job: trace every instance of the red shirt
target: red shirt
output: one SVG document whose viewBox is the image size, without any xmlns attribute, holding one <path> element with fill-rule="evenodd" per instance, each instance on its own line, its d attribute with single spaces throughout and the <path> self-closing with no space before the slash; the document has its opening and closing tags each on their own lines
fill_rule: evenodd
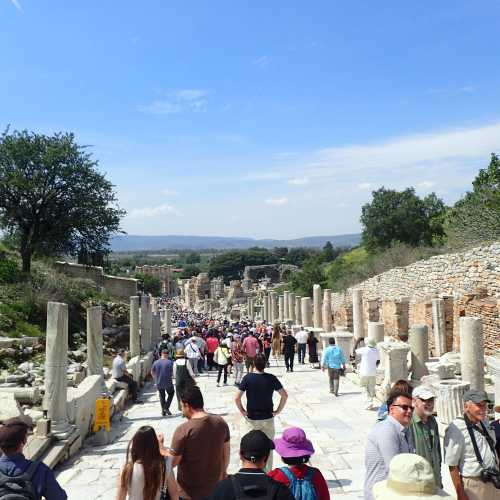
<svg viewBox="0 0 500 500">
<path fill-rule="evenodd" d="M 210 337 L 206 339 L 208 353 L 214 353 L 216 350 L 219 344 L 219 342 L 217 338 L 213 337 Z"/>
<path fill-rule="evenodd" d="M 318 500 L 330 500 L 330 496 L 327 484 L 319 469 L 313 468 L 315 472 L 312 479 L 312 482 L 316 492 Z M 289 481 L 286 475 L 278 468 L 277 468 L 268 473 L 271 478 L 289 487 Z M 289 466 L 290 471 L 299 479 L 305 478 L 306 473 L 310 467 L 305 464 L 295 466 Z"/>
<path fill-rule="evenodd" d="M 248 357 L 254 358 L 258 352 L 259 346 L 258 340 L 254 337 L 253 336 L 249 336 L 244 339 L 242 347 L 243 347 L 243 351 L 245 352 Z"/>
</svg>

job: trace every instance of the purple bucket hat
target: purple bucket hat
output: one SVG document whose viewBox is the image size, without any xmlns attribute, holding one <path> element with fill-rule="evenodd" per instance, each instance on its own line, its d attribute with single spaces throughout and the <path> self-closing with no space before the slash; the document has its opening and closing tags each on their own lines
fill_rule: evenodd
<svg viewBox="0 0 500 500">
<path fill-rule="evenodd" d="M 311 442 L 306 437 L 306 433 L 300 428 L 296 427 L 292 427 L 286 429 L 283 433 L 282 437 L 274 440 L 276 452 L 282 457 L 287 458 L 306 456 L 310 456 L 314 454 L 314 448 Z"/>
</svg>

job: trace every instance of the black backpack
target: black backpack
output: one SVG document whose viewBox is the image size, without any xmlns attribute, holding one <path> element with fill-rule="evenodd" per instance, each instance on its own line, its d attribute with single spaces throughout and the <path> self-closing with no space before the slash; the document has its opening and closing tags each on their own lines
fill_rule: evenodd
<svg viewBox="0 0 500 500">
<path fill-rule="evenodd" d="M 37 500 L 38 497 L 35 490 L 32 480 L 40 462 L 32 462 L 23 474 L 12 476 L 8 476 L 0 471 L 0 500 Z"/>
<path fill-rule="evenodd" d="M 267 488 L 257 484 L 253 485 L 242 486 L 236 477 L 236 475 L 231 475 L 231 480 L 235 494 L 235 500 L 275 500 L 280 484 L 280 483 L 270 480 L 267 483 Z"/>
</svg>

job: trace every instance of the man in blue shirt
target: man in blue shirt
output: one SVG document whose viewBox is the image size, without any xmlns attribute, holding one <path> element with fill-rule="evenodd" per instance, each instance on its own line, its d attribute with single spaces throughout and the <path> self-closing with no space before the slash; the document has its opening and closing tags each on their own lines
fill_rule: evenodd
<svg viewBox="0 0 500 500">
<path fill-rule="evenodd" d="M 167 349 L 163 349 L 161 352 L 161 358 L 155 361 L 152 366 L 151 372 L 158 390 L 162 411 L 162 416 L 171 415 L 169 408 L 174 396 L 174 388 L 172 380 L 173 372 L 173 361 L 169 359 L 169 353 Z M 169 394 L 166 402 L 165 400 L 165 393 Z"/>
<path fill-rule="evenodd" d="M 4 454 L 0 457 L 0 473 L 7 476 L 12 477 L 19 476 L 25 473 L 33 462 L 25 458 L 22 452 L 27 440 L 28 432 L 32 427 L 32 423 L 22 417 L 16 417 L 5 420 L 0 426 L 0 449 Z M 67 494 L 60 486 L 55 478 L 53 471 L 42 462 L 37 465 L 31 481 L 34 491 L 36 500 L 41 500 L 43 496 L 47 500 L 67 500 Z"/>
<path fill-rule="evenodd" d="M 341 348 L 335 345 L 335 340 L 332 336 L 329 340 L 329 346 L 324 351 L 322 356 L 321 365 L 322 371 L 328 369 L 329 382 L 330 386 L 330 392 L 336 396 L 338 396 L 340 374 L 341 370 L 345 368 L 346 359 L 344 353 Z"/>
</svg>

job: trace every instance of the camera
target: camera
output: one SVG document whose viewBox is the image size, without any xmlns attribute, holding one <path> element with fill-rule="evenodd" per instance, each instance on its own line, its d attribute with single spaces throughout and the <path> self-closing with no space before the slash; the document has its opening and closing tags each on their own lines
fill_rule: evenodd
<svg viewBox="0 0 500 500">
<path fill-rule="evenodd" d="M 489 482 L 493 484 L 496 489 L 500 489 L 500 471 L 497 470 L 493 468 L 486 468 L 481 471 L 481 473 L 480 478 L 482 482 L 487 483 Z"/>
</svg>

